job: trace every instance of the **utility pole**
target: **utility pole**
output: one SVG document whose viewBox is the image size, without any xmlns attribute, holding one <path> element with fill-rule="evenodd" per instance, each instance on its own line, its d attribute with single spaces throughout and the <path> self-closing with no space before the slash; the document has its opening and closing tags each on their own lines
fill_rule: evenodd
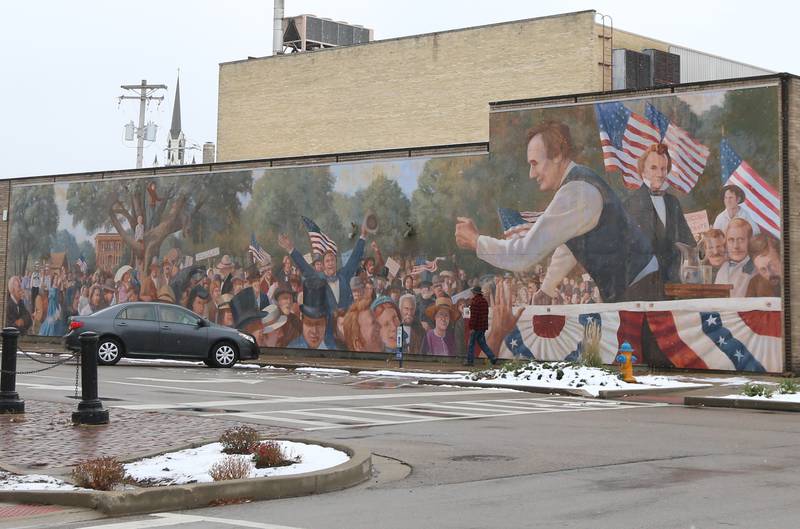
<svg viewBox="0 0 800 529">
<path fill-rule="evenodd" d="M 139 118 L 138 127 L 136 131 L 137 141 L 137 168 L 143 167 L 143 152 L 145 136 L 145 126 L 144 122 L 146 105 L 150 100 L 162 101 L 165 97 L 152 95 L 158 90 L 166 90 L 167 86 L 162 84 L 156 85 L 148 85 L 146 80 L 143 79 L 140 85 L 121 85 L 122 89 L 131 91 L 135 93 L 138 92 L 138 95 L 134 96 L 123 95 L 118 98 L 120 102 L 125 99 L 138 99 L 140 103 Z"/>
</svg>

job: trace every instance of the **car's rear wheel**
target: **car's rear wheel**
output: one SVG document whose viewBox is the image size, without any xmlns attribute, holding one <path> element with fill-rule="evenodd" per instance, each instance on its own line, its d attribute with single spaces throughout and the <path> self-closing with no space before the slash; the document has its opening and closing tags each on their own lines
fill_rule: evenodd
<svg viewBox="0 0 800 529">
<path fill-rule="evenodd" d="M 228 368 L 233 366 L 238 360 L 238 353 L 235 346 L 229 342 L 221 342 L 214 345 L 211 350 L 208 361 L 212 367 L 221 368 Z"/>
<path fill-rule="evenodd" d="M 113 365 L 119 362 L 122 356 L 122 347 L 119 341 L 113 338 L 101 338 L 98 344 L 97 355 L 97 360 L 99 365 Z"/>
</svg>

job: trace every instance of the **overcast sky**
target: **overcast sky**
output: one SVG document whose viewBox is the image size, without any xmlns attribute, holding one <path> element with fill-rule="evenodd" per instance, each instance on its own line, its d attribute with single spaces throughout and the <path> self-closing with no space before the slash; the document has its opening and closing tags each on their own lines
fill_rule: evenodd
<svg viewBox="0 0 800 529">
<path fill-rule="evenodd" d="M 150 106 L 147 118 L 160 126 L 157 141 L 145 148 L 145 166 L 151 165 L 155 155 L 163 163 L 177 73 L 180 68 L 183 129 L 191 145 L 216 140 L 218 63 L 271 53 L 273 8 L 271 0 L 139 0 L 133 3 L 116 0 L 28 0 L 4 4 L 0 21 L 0 57 L 2 106 L 0 132 L 0 178 L 128 168 L 135 167 L 135 143 L 123 141 L 123 124 L 138 117 L 138 102 L 126 101 L 117 106 L 122 84 L 138 84 L 142 79 L 169 86 L 164 103 Z M 615 27 L 773 70 L 800 74 L 800 60 L 794 36 L 800 11 L 798 4 L 767 1 L 756 2 L 705 0 L 660 2 L 553 0 L 493 0 L 485 3 L 472 0 L 335 0 L 286 0 L 286 16 L 308 13 L 373 28 L 376 40 L 589 9 L 612 16 Z M 289 94 L 280 97 L 288 105 L 292 105 Z"/>
</svg>

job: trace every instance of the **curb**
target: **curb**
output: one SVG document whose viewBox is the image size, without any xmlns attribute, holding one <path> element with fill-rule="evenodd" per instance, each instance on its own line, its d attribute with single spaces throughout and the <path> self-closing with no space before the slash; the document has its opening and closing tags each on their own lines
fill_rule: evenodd
<svg viewBox="0 0 800 529">
<path fill-rule="evenodd" d="M 354 449 L 341 444 L 286 437 L 285 440 L 330 447 L 344 452 L 350 456 L 349 461 L 328 469 L 295 475 L 257 478 L 185 485 L 179 485 L 145 488 L 129 491 L 0 491 L 0 502 L 35 504 L 51 504 L 94 509 L 106 515 L 120 515 L 139 514 L 204 507 L 216 501 L 237 500 L 245 499 L 257 501 L 325 493 L 352 487 L 369 479 L 372 468 L 372 453 L 362 449 Z"/>
<path fill-rule="evenodd" d="M 773 411 L 800 412 L 800 403 L 793 402 L 775 401 L 748 399 L 738 399 L 715 397 L 685 397 L 684 401 L 684 405 L 689 406 L 715 407 Z"/>
<path fill-rule="evenodd" d="M 425 385 L 450 386 L 467 387 L 507 389 L 533 393 L 550 394 L 595 398 L 589 392 L 578 388 L 573 389 L 567 388 L 557 388 L 542 386 L 522 386 L 510 384 L 494 383 L 488 384 L 476 382 L 445 380 L 437 379 L 428 379 L 424 380 L 418 380 L 417 385 Z"/>
<path fill-rule="evenodd" d="M 552 394 L 602 399 L 612 399 L 628 395 L 636 395 L 669 393 L 708 388 L 708 384 L 699 384 L 695 387 L 691 386 L 664 388 L 641 389 L 637 388 L 604 390 L 600 390 L 597 396 L 593 395 L 587 391 L 580 388 L 555 388 L 544 386 L 520 386 L 511 384 L 493 383 L 489 384 L 485 383 L 462 381 L 455 381 L 440 379 L 418 380 L 417 385 L 448 385 L 452 386 L 509 389 L 533 393 Z"/>
<path fill-rule="evenodd" d="M 609 399 L 632 395 L 662 394 L 667 393 L 673 393 L 685 391 L 690 391 L 702 389 L 706 389 L 713 386 L 710 384 L 697 384 L 695 385 L 688 385 L 680 387 L 648 388 L 635 388 L 623 389 L 601 390 L 599 392 L 598 398 L 603 399 Z"/>
</svg>

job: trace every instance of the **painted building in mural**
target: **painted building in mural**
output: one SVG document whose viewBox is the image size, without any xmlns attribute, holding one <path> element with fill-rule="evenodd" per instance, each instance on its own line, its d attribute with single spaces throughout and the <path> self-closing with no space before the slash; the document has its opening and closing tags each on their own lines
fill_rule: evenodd
<svg viewBox="0 0 800 529">
<path fill-rule="evenodd" d="M 610 364 L 622 341 L 631 342 L 645 364 L 682 368 L 777 372 L 794 368 L 785 346 L 786 234 L 783 211 L 787 123 L 782 102 L 796 79 L 777 78 L 626 95 L 617 99 L 496 103 L 490 114 L 488 152 L 448 152 L 281 166 L 258 162 L 165 173 L 141 171 L 104 178 L 71 176 L 68 181 L 16 181 L 11 184 L 7 279 L 6 324 L 26 306 L 32 315 L 27 334 L 58 335 L 70 314 L 87 314 L 124 301 L 147 300 L 180 304 L 217 323 L 234 326 L 254 335 L 262 347 L 304 348 L 392 354 L 397 351 L 397 330 L 402 322 L 410 330 L 403 352 L 431 356 L 464 356 L 472 288 L 481 287 L 491 307 L 488 344 L 501 358 L 580 359 L 586 340 L 600 340 L 603 359 Z M 71 269 L 66 273 L 45 272 L 47 288 L 33 288 L 34 262 L 54 252 L 65 252 Z M 119 239 L 118 266 L 105 268 L 108 233 Z M 35 203 L 53 214 L 33 220 L 24 214 Z"/>
</svg>

